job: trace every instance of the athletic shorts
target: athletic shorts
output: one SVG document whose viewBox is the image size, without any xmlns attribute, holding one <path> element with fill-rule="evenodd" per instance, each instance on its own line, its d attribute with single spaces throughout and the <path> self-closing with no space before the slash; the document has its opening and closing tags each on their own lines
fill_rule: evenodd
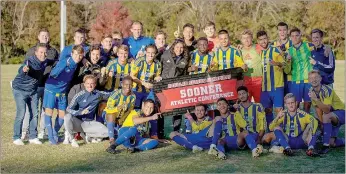
<svg viewBox="0 0 346 174">
<path fill-rule="evenodd" d="M 278 108 L 283 107 L 284 95 L 284 88 L 282 87 L 279 88 L 277 88 L 273 91 L 262 91 L 261 94 L 261 104 L 262 104 L 264 108 L 272 108 L 274 104 L 274 108 Z"/>
<path fill-rule="evenodd" d="M 135 108 L 138 109 L 140 109 L 142 105 L 142 102 L 148 97 L 149 93 L 143 92 L 139 92 L 133 91 L 136 96 L 135 104 Z"/>
<path fill-rule="evenodd" d="M 303 137 L 303 134 L 300 135 L 296 137 L 288 137 L 288 143 L 292 150 L 293 149 L 307 149 L 308 147 L 305 143 L 302 137 Z"/>
<path fill-rule="evenodd" d="M 332 112 L 338 119 L 338 124 L 334 126 L 337 126 L 335 127 L 340 126 L 345 124 L 345 110 L 335 110 Z"/>
<path fill-rule="evenodd" d="M 296 98 L 296 99 L 298 102 L 302 102 L 304 99 L 304 102 L 310 102 L 311 100 L 308 94 L 309 92 L 310 87 L 311 89 L 311 84 L 308 83 L 303 81 L 292 81 L 291 88 L 291 93 L 293 93 Z"/>
<path fill-rule="evenodd" d="M 54 109 L 63 110 L 65 111 L 67 107 L 67 98 L 65 94 L 66 93 L 57 93 L 50 91 L 46 89 L 44 91 L 43 103 L 43 107 L 45 108 Z"/>
</svg>

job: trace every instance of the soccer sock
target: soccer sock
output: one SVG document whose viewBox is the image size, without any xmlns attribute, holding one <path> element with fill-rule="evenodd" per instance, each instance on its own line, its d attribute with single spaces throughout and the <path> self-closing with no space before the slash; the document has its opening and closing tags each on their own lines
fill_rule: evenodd
<svg viewBox="0 0 346 174">
<path fill-rule="evenodd" d="M 58 133 L 60 129 L 64 123 L 64 119 L 59 117 L 56 117 L 55 124 L 53 132 L 53 136 L 56 137 L 58 137 Z"/>
<path fill-rule="evenodd" d="M 108 135 L 110 139 L 113 138 L 114 138 L 114 131 L 115 123 L 111 122 L 107 122 L 108 134 Z"/>
<path fill-rule="evenodd" d="M 256 143 L 252 136 L 249 134 L 245 137 L 245 140 L 249 148 L 252 150 L 255 148 L 256 148 Z"/>
<path fill-rule="evenodd" d="M 287 142 L 285 137 L 282 131 L 280 130 L 274 130 L 274 133 L 278 142 L 279 142 L 281 146 L 282 146 L 286 149 L 291 147 L 287 144 L 289 143 Z"/>
<path fill-rule="evenodd" d="M 313 135 L 311 140 L 308 145 L 310 149 L 310 147 L 313 147 L 314 149 L 316 142 L 317 136 L 315 135 Z"/>
<path fill-rule="evenodd" d="M 338 127 L 332 127 L 331 136 L 332 137 L 337 137 L 339 132 L 340 126 L 336 126 Z"/>
<path fill-rule="evenodd" d="M 328 146 L 329 146 L 330 137 L 331 137 L 332 128 L 332 124 L 330 123 L 323 123 L 324 134 L 323 135 L 323 145 Z"/>
<path fill-rule="evenodd" d="M 266 116 L 267 128 L 269 129 L 270 122 L 271 123 L 274 119 L 274 114 L 273 113 L 270 113 L 266 114 Z"/>
<path fill-rule="evenodd" d="M 118 145 L 122 144 L 127 140 L 128 140 L 132 137 L 136 135 L 137 131 L 137 128 L 135 127 L 130 127 L 130 128 L 120 135 L 118 135 L 118 137 L 115 141 L 116 145 Z"/>
<path fill-rule="evenodd" d="M 225 153 L 225 149 L 224 145 L 218 144 L 216 147 L 218 150 L 224 153 Z"/>
<path fill-rule="evenodd" d="M 51 116 L 47 115 L 46 113 L 44 118 L 45 124 L 45 126 L 47 129 L 49 141 L 53 142 L 53 143 L 55 142 L 56 143 L 53 137 L 53 132 L 52 123 Z"/>
<path fill-rule="evenodd" d="M 213 136 L 212 140 L 212 144 L 215 144 L 216 145 L 221 135 L 222 129 L 222 123 L 221 121 L 217 121 L 215 124 Z"/>
<path fill-rule="evenodd" d="M 276 140 L 278 139 L 275 139 L 271 141 L 271 146 L 279 146 L 281 144 Z"/>
<path fill-rule="evenodd" d="M 159 142 L 156 140 L 152 140 L 148 142 L 149 143 L 142 144 L 138 146 L 136 146 L 136 148 L 142 151 L 149 150 L 154 148 L 158 146 Z"/>
<path fill-rule="evenodd" d="M 338 147 L 345 146 L 345 139 L 343 138 L 336 138 L 335 141 L 335 147 Z"/>
<path fill-rule="evenodd" d="M 178 144 L 188 149 L 192 150 L 193 144 L 192 144 L 184 138 L 178 135 L 175 136 L 171 139 Z"/>
</svg>

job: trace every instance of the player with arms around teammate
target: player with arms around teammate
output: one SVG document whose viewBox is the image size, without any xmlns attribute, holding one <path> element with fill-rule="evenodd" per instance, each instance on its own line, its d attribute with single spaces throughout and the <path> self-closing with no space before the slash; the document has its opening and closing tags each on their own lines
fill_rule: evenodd
<svg viewBox="0 0 346 174">
<path fill-rule="evenodd" d="M 197 42 L 197 46 L 198 50 L 193 52 L 191 58 L 190 64 L 188 70 L 189 74 L 197 74 L 204 73 L 211 70 L 210 69 L 210 68 L 212 60 L 212 56 L 209 54 L 208 53 L 208 42 L 207 38 L 203 37 L 200 37 Z"/>
<path fill-rule="evenodd" d="M 328 152 L 330 146 L 333 147 L 339 147 L 345 145 L 345 139 L 337 137 L 340 127 L 345 124 L 345 105 L 336 94 L 334 90 L 330 87 L 326 85 L 321 84 L 322 78 L 318 70 L 314 70 L 309 73 L 309 81 L 312 87 L 313 88 L 309 91 L 309 95 L 312 101 L 313 106 L 315 106 L 318 117 L 323 123 L 323 147 L 320 152 L 320 153 L 324 154 Z"/>
<path fill-rule="evenodd" d="M 149 126 L 151 120 L 157 120 L 160 114 L 160 113 L 153 114 L 154 108 L 154 101 L 150 99 L 146 99 L 143 103 L 143 107 L 139 113 L 134 110 L 132 110 L 124 122 L 122 126 L 119 130 L 119 135 L 117 139 L 110 146 L 106 151 L 114 155 L 117 151 L 115 150 L 118 146 L 122 144 L 126 147 L 128 151 L 132 152 L 149 150 L 155 148 L 159 144 L 158 140 L 148 138 L 150 130 L 150 124 Z M 132 142 L 131 139 L 135 139 Z"/>
<path fill-rule="evenodd" d="M 207 136 L 208 131 L 212 123 L 212 121 L 210 117 L 206 115 L 207 113 L 207 109 L 205 105 L 201 103 L 200 103 L 195 106 L 195 114 L 197 118 L 196 122 L 188 111 L 185 115 L 185 116 L 188 120 L 192 128 L 192 133 L 190 134 L 182 134 L 176 131 L 170 133 L 170 138 L 178 144 L 186 148 L 191 150 L 195 153 L 196 152 L 201 151 L 204 149 L 208 149 L 210 146 L 211 142 L 211 138 Z"/>
</svg>

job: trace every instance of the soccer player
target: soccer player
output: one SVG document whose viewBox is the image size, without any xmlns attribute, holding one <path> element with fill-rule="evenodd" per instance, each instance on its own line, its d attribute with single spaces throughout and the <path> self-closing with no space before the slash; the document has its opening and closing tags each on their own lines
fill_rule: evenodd
<svg viewBox="0 0 346 174">
<path fill-rule="evenodd" d="M 101 51 L 100 62 L 101 67 L 105 67 L 107 65 L 111 58 L 112 52 L 112 36 L 108 34 L 107 34 L 103 36 L 102 39 L 101 43 L 102 47 Z"/>
<path fill-rule="evenodd" d="M 133 93 L 131 89 L 132 88 L 133 80 L 130 76 L 125 76 L 122 82 L 122 88 L 114 91 L 108 99 L 106 108 L 104 110 L 106 113 L 107 126 L 108 130 L 108 134 L 110 142 L 110 147 L 115 144 L 114 135 L 114 130 L 116 124 L 120 128 L 123 124 L 125 120 L 132 110 L 134 110 L 134 105 L 136 100 L 136 96 Z"/>
<path fill-rule="evenodd" d="M 295 96 L 298 102 L 300 102 L 304 101 L 304 110 L 308 113 L 310 112 L 311 100 L 308 95 L 309 90 L 311 86 L 308 82 L 308 74 L 312 69 L 312 64 L 310 63 L 311 51 L 314 49 L 313 44 L 307 43 L 308 42 L 303 42 L 301 38 L 301 31 L 297 28 L 293 28 L 290 32 L 290 37 L 292 41 L 293 45 L 293 46 L 288 49 L 288 52 L 291 57 L 291 61 L 292 67 L 291 71 L 292 77 L 291 91 Z"/>
<path fill-rule="evenodd" d="M 230 47 L 229 37 L 229 33 L 225 30 L 220 30 L 218 34 L 218 36 L 220 43 L 220 48 L 217 49 L 214 55 L 213 62 L 212 64 L 213 70 L 221 70 L 233 68 L 237 67 L 241 67 L 244 70 L 248 69 L 247 68 L 246 64 L 244 64 L 239 51 L 235 48 L 231 46 Z"/>
<path fill-rule="evenodd" d="M 178 144 L 184 147 L 193 151 L 193 153 L 207 149 L 210 147 L 211 142 L 211 138 L 206 136 L 212 123 L 212 119 L 208 116 L 206 115 L 207 113 L 207 109 L 206 105 L 200 103 L 195 106 L 195 112 L 194 112 L 197 118 L 196 122 L 192 117 L 188 110 L 185 116 L 188 120 L 192 127 L 192 131 L 191 134 L 182 134 L 176 131 L 170 133 L 170 138 Z"/>
<path fill-rule="evenodd" d="M 188 23 L 183 26 L 183 39 L 189 52 L 190 55 L 196 48 L 197 41 L 195 40 L 194 33 L 194 26 L 192 24 Z"/>
<path fill-rule="evenodd" d="M 257 144 L 262 144 L 261 140 L 264 135 L 266 129 L 265 114 L 263 106 L 259 103 L 254 103 L 249 101 L 248 96 L 249 95 L 248 88 L 244 86 L 241 86 L 237 88 L 238 99 L 237 103 L 233 105 L 234 108 L 238 110 L 243 117 L 247 123 L 246 129 L 249 133 L 253 137 Z M 238 104 L 239 100 L 241 102 Z"/>
<path fill-rule="evenodd" d="M 345 142 L 344 138 L 339 138 L 337 137 L 340 127 L 345 124 L 345 105 L 340 99 L 332 88 L 326 85 L 321 84 L 322 78 L 318 70 L 314 70 L 309 73 L 309 81 L 312 87 L 313 88 L 309 91 L 309 95 L 312 101 L 313 106 L 315 106 L 316 110 L 319 120 L 323 122 L 323 146 L 320 153 L 324 154 L 328 152 L 330 146 L 333 147 L 337 147 L 344 146 Z"/>
<path fill-rule="evenodd" d="M 210 71 L 210 67 L 212 60 L 212 56 L 208 54 L 208 42 L 207 38 L 203 37 L 202 37 L 198 39 L 197 44 L 198 50 L 193 52 L 189 67 L 187 71 L 188 71 L 190 75 L 193 74 L 197 74 L 204 73 L 208 71 Z"/>
<path fill-rule="evenodd" d="M 162 78 L 160 74 L 161 74 L 161 63 L 159 62 L 154 61 L 157 50 L 155 45 L 148 45 L 145 49 L 146 52 L 144 57 L 139 58 L 135 61 L 133 63 L 131 66 L 131 78 L 132 76 L 134 82 L 133 86 L 133 90 L 136 95 L 136 103 L 135 105 L 137 109 L 141 107 L 142 103 L 142 102 L 148 95 L 153 86 L 152 82 L 154 81 L 159 82 Z"/>
<path fill-rule="evenodd" d="M 18 73 L 12 83 L 12 89 L 14 97 L 16 104 L 16 117 L 14 123 L 14 128 L 13 143 L 16 145 L 25 145 L 21 139 L 22 130 L 22 126 L 26 110 L 26 104 L 29 109 L 28 111 L 30 116 L 29 123 L 29 131 L 30 133 L 29 138 L 29 142 L 33 144 L 43 144 L 37 137 L 37 133 L 38 101 L 38 95 L 37 91 L 39 79 L 42 78 L 44 71 L 46 67 L 46 57 L 47 49 L 46 44 L 41 43 L 36 45 L 35 55 L 29 57 L 25 60 L 23 65 L 18 69 Z"/>
<path fill-rule="evenodd" d="M 131 30 L 132 36 L 129 37 L 124 39 L 123 44 L 127 45 L 129 48 L 129 55 L 130 61 L 131 63 L 133 59 L 138 59 L 136 58 L 140 57 L 144 56 L 144 48 L 148 45 L 153 44 L 155 43 L 153 39 L 148 37 L 142 36 L 143 26 L 143 24 L 142 23 L 138 21 L 134 21 L 131 26 Z"/>
<path fill-rule="evenodd" d="M 258 103 L 260 102 L 260 99 L 262 87 L 262 66 L 260 53 L 256 52 L 256 47 L 253 43 L 253 35 L 251 31 L 247 29 L 248 30 L 244 30 L 241 34 L 241 42 L 243 46 L 241 50 L 241 55 L 245 64 L 247 65 L 248 69 L 249 70 L 244 73 L 244 86 L 246 86 L 248 90 L 249 98 L 250 101 L 253 96 L 255 102 Z"/>
<path fill-rule="evenodd" d="M 298 149 L 309 148 L 305 153 L 309 156 L 315 156 L 314 148 L 316 143 L 316 135 L 315 135 L 318 125 L 318 121 L 314 117 L 303 111 L 297 108 L 297 102 L 295 97 L 292 93 L 288 93 L 284 98 L 286 109 L 279 112 L 277 116 L 269 126 L 270 131 L 274 131 L 265 136 L 271 136 L 272 141 L 271 144 L 276 146 L 280 145 L 284 148 L 283 152 L 285 155 L 292 156 L 293 154 L 292 149 Z"/>
<path fill-rule="evenodd" d="M 47 49 L 47 53 L 46 59 L 47 63 L 43 76 L 44 77 L 40 79 L 38 83 L 38 87 L 37 91 L 39 100 L 39 105 L 38 111 L 40 116 L 41 116 L 40 120 L 40 124 L 37 138 L 38 137 L 39 139 L 43 139 L 45 126 L 44 125 L 44 111 L 42 108 L 43 97 L 44 91 L 44 86 L 45 82 L 47 79 L 52 68 L 59 58 L 59 52 L 49 44 L 50 39 L 50 35 L 48 30 L 46 28 L 42 28 L 39 32 L 38 36 L 38 40 L 39 42 L 34 46 L 29 49 L 24 57 L 28 58 L 35 55 L 37 45 L 41 43 L 46 44 Z M 22 139 L 26 139 L 26 135 L 28 135 L 29 123 L 29 116 L 30 118 L 28 106 L 26 109 L 24 120 L 23 122 L 22 135 Z"/>
<path fill-rule="evenodd" d="M 210 21 L 209 20 L 205 26 L 203 30 L 203 31 L 206 35 L 208 40 L 208 52 L 212 52 L 216 51 L 216 50 L 219 46 L 220 45 L 218 37 L 217 38 L 215 23 L 214 23 Z"/>
<path fill-rule="evenodd" d="M 75 45 L 72 49 L 72 53 L 70 57 L 61 57 L 57 65 L 53 68 L 47 81 L 46 80 L 45 88 L 43 106 L 45 109 L 45 125 L 48 131 L 48 135 L 49 141 L 52 145 L 56 145 L 58 140 L 58 132 L 62 125 L 63 125 L 65 112 L 67 106 L 67 102 L 66 93 L 68 89 L 70 83 L 72 79 L 78 64 L 83 58 L 84 54 L 84 48 L 80 45 Z M 54 131 L 52 128 L 52 121 L 51 119 L 54 109 L 58 109 L 58 116 L 55 122 Z"/>
<path fill-rule="evenodd" d="M 275 108 L 276 115 L 283 106 L 284 90 L 284 85 L 283 76 L 284 68 L 288 73 L 290 66 L 285 66 L 285 62 L 282 56 L 282 51 L 277 47 L 273 47 L 269 45 L 268 40 L 268 34 L 264 31 L 257 31 L 257 37 L 258 43 L 263 49 L 261 55 L 263 70 L 262 90 L 261 95 L 261 103 L 265 109 L 266 115 L 266 121 L 268 126 L 274 118 L 273 111 L 273 105 Z"/>
<path fill-rule="evenodd" d="M 214 120 L 214 124 L 212 143 L 208 152 L 208 154 L 214 155 L 221 159 L 226 159 L 225 152 L 225 146 L 229 149 L 244 149 L 246 145 L 251 149 L 253 157 L 258 157 L 262 153 L 263 149 L 261 145 L 256 145 L 256 143 L 253 136 L 249 134 L 249 133 L 246 129 L 247 125 L 248 126 L 246 121 L 239 112 L 230 112 L 230 106 L 225 98 L 219 98 L 217 101 L 217 108 L 222 116 L 217 116 Z"/>
<path fill-rule="evenodd" d="M 335 65 L 335 57 L 332 51 L 331 50 L 328 56 L 324 55 L 326 48 L 326 47 L 323 43 L 323 36 L 324 36 L 323 32 L 319 29 L 313 29 L 311 33 L 312 40 L 312 44 L 313 42 L 315 48 L 312 50 L 311 55 L 312 53 L 312 57 L 309 62 L 313 65 L 313 69 L 319 70 L 320 73 L 322 77 L 322 79 L 321 83 L 325 85 L 328 85 L 333 88 L 334 77 Z"/>
<path fill-rule="evenodd" d="M 117 31 L 113 31 L 112 34 L 112 53 L 111 60 L 115 60 L 113 59 L 117 58 L 117 52 L 120 45 L 122 45 L 123 41 L 123 36 L 121 32 Z"/>
<path fill-rule="evenodd" d="M 130 75 L 131 67 L 130 63 L 128 63 L 128 58 L 129 50 L 127 46 L 125 45 L 121 45 L 118 49 L 117 56 L 118 54 L 118 58 L 109 62 L 106 68 L 106 74 L 108 74 L 108 76 L 106 80 L 105 89 L 107 91 L 113 91 L 121 88 L 122 81 L 125 76 Z"/>
<path fill-rule="evenodd" d="M 139 113 L 133 110 L 131 112 L 126 119 L 122 126 L 119 130 L 119 135 L 117 139 L 108 147 L 106 151 L 112 154 L 117 154 L 116 147 L 122 144 L 132 153 L 138 151 L 143 151 L 152 149 L 159 145 L 159 141 L 157 140 L 148 138 L 150 130 L 150 121 L 159 119 L 160 113 L 153 114 L 154 108 L 154 101 L 150 99 L 146 99 L 142 109 Z M 130 141 L 134 138 L 134 141 Z"/>
<path fill-rule="evenodd" d="M 62 51 L 59 59 L 66 58 L 70 57 L 72 53 L 73 47 L 77 45 L 81 45 L 84 51 L 84 55 L 85 54 L 88 52 L 89 48 L 87 44 L 85 43 L 86 41 L 86 31 L 84 29 L 80 28 L 81 29 L 76 30 L 74 34 L 74 43 L 71 45 L 65 47 Z"/>
<path fill-rule="evenodd" d="M 86 75 L 83 80 L 83 84 L 85 89 L 77 93 L 73 98 L 66 110 L 67 112 L 64 118 L 65 129 L 66 129 L 64 144 L 68 144 L 71 142 L 72 147 L 80 147 L 74 138 L 73 140 L 73 132 L 81 132 L 81 135 L 87 143 L 89 138 L 104 138 L 108 136 L 108 130 L 106 126 L 99 122 L 94 121 L 97 110 L 98 105 L 101 100 L 105 100 L 109 97 L 111 93 L 102 92 L 94 89 L 96 88 L 97 78 L 93 75 Z"/>
</svg>

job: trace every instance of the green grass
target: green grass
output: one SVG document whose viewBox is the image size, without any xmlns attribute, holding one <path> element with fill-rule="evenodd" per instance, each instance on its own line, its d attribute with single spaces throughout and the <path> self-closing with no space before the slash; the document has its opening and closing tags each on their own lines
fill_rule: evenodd
<svg viewBox="0 0 346 174">
<path fill-rule="evenodd" d="M 291 172 L 336 173 L 345 173 L 345 148 L 340 148 L 334 149 L 322 158 L 310 158 L 305 155 L 305 151 L 301 150 L 297 151 L 295 157 L 287 157 L 280 154 L 265 154 L 257 159 L 253 159 L 249 150 L 241 151 L 233 151 L 227 154 L 228 159 L 225 161 L 216 160 L 214 157 L 208 156 L 206 152 L 195 154 L 173 143 L 162 145 L 158 148 L 150 151 L 131 154 L 124 152 L 114 155 L 110 155 L 105 152 L 108 142 L 103 142 L 99 144 L 91 144 L 83 145 L 79 148 L 73 148 L 68 145 L 51 146 L 46 142 L 42 145 L 34 145 L 16 146 L 12 144 L 13 126 L 15 115 L 15 104 L 9 82 L 16 74 L 18 67 L 17 65 L 1 65 L 1 131 L 2 135 L 1 142 L 1 172 L 6 173 L 40 173 L 57 172 L 61 173 L 82 172 L 104 173 L 115 172 L 133 173 L 138 172 L 144 173 L 155 172 L 204 172 L 221 172 L 225 173 L 234 172 L 271 172 L 275 173 L 280 172 Z M 344 62 L 339 62 L 335 73 L 336 77 L 335 88 L 338 95 L 344 100 Z M 341 130 L 340 136 L 344 136 L 344 126 Z"/>
</svg>

